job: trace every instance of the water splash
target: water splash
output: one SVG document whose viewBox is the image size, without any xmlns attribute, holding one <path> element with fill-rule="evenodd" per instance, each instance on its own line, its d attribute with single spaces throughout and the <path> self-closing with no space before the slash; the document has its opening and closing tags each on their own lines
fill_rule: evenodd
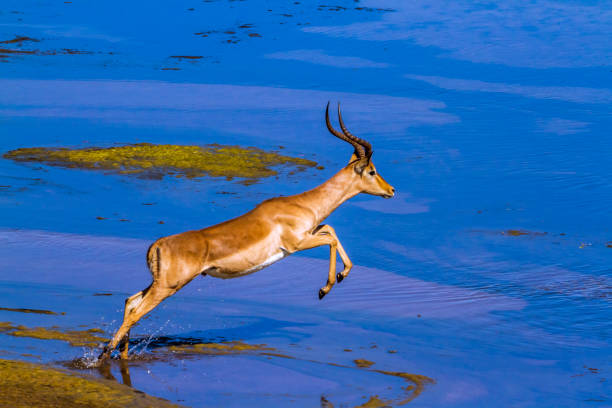
<svg viewBox="0 0 612 408">
<path fill-rule="evenodd" d="M 169 324 L 171 320 L 169 318 L 165 323 L 154 332 L 149 335 L 142 340 L 137 343 L 132 350 L 131 354 L 136 356 L 143 355 L 146 351 L 151 342 L 159 336 L 155 336 L 159 333 Z"/>
</svg>

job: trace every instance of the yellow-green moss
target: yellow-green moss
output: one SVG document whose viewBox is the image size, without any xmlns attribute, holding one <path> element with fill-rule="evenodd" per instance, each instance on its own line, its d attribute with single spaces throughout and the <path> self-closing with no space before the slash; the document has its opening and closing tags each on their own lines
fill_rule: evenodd
<svg viewBox="0 0 612 408">
<path fill-rule="evenodd" d="M 252 147 L 228 146 L 214 144 L 203 147 L 191 145 L 160 145 L 141 143 L 139 144 L 102 148 L 98 147 L 74 149 L 37 147 L 16 149 L 3 154 L 4 158 L 22 162 L 38 162 L 50 165 L 72 168 L 99 170 L 150 178 L 160 178 L 169 174 L 177 176 L 194 177 L 210 176 L 217 177 L 254 179 L 276 175 L 277 171 L 272 168 L 279 165 L 292 166 L 297 170 L 303 170 L 308 167 L 316 167 L 317 163 L 310 160 L 282 155 Z"/>
<path fill-rule="evenodd" d="M 23 408 L 35 407 L 39 408 L 88 407 L 94 408 L 135 407 L 178 407 L 163 400 L 146 395 L 131 388 L 111 381 L 95 379 L 73 374 L 41 365 L 16 361 L 0 359 L 0 406 L 5 407 Z"/>
<path fill-rule="evenodd" d="M 9 323 L 4 322 L 0 322 L 0 332 L 4 332 L 9 335 L 17 337 L 26 337 L 47 340 L 59 340 L 68 342 L 71 346 L 84 347 L 97 347 L 100 343 L 104 343 L 109 340 L 98 335 L 104 333 L 101 329 L 73 330 L 62 331 L 52 328 L 51 329 L 40 327 L 29 328 L 24 326 L 13 326 Z"/>
</svg>

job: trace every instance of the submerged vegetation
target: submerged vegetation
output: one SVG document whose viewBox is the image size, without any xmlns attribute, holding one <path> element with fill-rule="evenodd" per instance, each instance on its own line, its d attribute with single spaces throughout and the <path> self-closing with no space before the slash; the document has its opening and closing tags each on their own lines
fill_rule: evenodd
<svg viewBox="0 0 612 408">
<path fill-rule="evenodd" d="M 7 407 L 59 407 L 96 407 L 177 407 L 177 405 L 150 396 L 126 386 L 111 381 L 88 378 L 41 365 L 23 362 L 0 359 L 0 405 Z"/>
<path fill-rule="evenodd" d="M 105 332 L 100 329 L 95 328 L 84 330 L 69 330 L 63 331 L 54 327 L 50 328 L 38 327 L 30 328 L 21 325 L 17 326 L 13 326 L 10 322 L 0 322 L 0 332 L 17 337 L 25 337 L 46 340 L 59 340 L 68 342 L 71 346 L 82 347 L 96 347 L 100 344 L 109 341 L 105 338 L 99 336 Z"/>
<path fill-rule="evenodd" d="M 384 406 L 395 405 L 403 405 L 411 401 L 421 394 L 426 385 L 435 384 L 435 380 L 427 376 L 423 375 L 401 372 L 378 370 L 371 370 L 371 371 L 390 376 L 402 378 L 410 384 L 403 388 L 408 393 L 407 397 L 399 401 L 384 401 Z"/>
<path fill-rule="evenodd" d="M 4 158 L 20 162 L 36 162 L 54 166 L 105 171 L 148 178 L 162 178 L 167 175 L 190 177 L 210 176 L 215 177 L 255 179 L 279 174 L 273 167 L 280 166 L 292 166 L 298 171 L 317 166 L 316 162 L 306 159 L 282 155 L 253 147 L 227 146 L 214 144 L 202 147 L 193 145 L 160 145 L 145 143 L 104 148 L 98 147 L 70 149 L 66 148 L 49 148 L 43 147 L 21 148 L 4 153 Z"/>
<path fill-rule="evenodd" d="M 33 309 L 23 308 L 12 308 L 0 307 L 0 311 L 7 311 L 11 312 L 28 313 L 38 314 L 55 315 L 59 315 L 56 312 L 48 310 Z"/>
<path fill-rule="evenodd" d="M 352 361 L 359 367 L 363 368 L 367 368 L 375 364 L 374 362 L 364 359 L 356 359 Z"/>
<path fill-rule="evenodd" d="M 236 354 L 252 352 L 274 351 L 275 349 L 262 344 L 256 344 L 252 345 L 239 341 L 230 341 L 232 342 L 218 343 L 199 343 L 191 345 L 175 345 L 167 347 L 166 350 L 172 353 L 179 353 L 215 355 L 219 355 Z"/>
<path fill-rule="evenodd" d="M 545 232 L 539 232 L 524 230 L 512 229 L 508 229 L 510 230 L 502 231 L 501 233 L 502 235 L 511 236 L 521 236 L 525 235 L 538 236 L 543 236 L 548 234 Z"/>
<path fill-rule="evenodd" d="M 422 375 L 399 372 L 395 372 L 379 370 L 369 370 L 371 371 L 386 375 L 398 377 L 405 379 L 410 384 L 402 388 L 408 394 L 402 399 L 397 400 L 380 398 L 378 395 L 370 396 L 366 402 L 354 408 L 384 408 L 392 406 L 401 406 L 407 404 L 421 394 L 426 385 L 435 383 L 435 381 L 429 377 Z"/>
</svg>

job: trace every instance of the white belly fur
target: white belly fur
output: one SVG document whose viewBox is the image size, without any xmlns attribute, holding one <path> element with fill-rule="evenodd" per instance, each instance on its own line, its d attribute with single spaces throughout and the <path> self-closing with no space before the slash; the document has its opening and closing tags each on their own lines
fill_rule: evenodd
<svg viewBox="0 0 612 408">
<path fill-rule="evenodd" d="M 283 251 L 280 252 L 275 254 L 271 256 L 262 263 L 253 267 L 250 268 L 240 273 L 240 275 L 242 275 L 252 273 L 260 270 L 281 259 L 285 257 L 286 253 Z"/>
<path fill-rule="evenodd" d="M 232 271 L 224 270 L 224 268 L 213 268 L 209 270 L 205 270 L 207 274 L 213 277 L 225 279 L 234 278 L 242 276 L 256 272 L 289 255 L 289 253 L 283 250 L 269 257 L 262 263 L 251 267 L 245 270 L 239 271 L 234 270 Z"/>
</svg>

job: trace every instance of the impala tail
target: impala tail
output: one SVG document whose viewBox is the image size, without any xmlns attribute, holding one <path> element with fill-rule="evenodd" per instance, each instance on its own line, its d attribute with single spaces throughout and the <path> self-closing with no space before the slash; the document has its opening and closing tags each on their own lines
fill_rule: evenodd
<svg viewBox="0 0 612 408">
<path fill-rule="evenodd" d="M 154 280 L 158 277 L 161 267 L 161 253 L 159 244 L 159 240 L 153 243 L 149 248 L 147 252 L 147 263 L 149 270 L 150 270 Z"/>
</svg>

